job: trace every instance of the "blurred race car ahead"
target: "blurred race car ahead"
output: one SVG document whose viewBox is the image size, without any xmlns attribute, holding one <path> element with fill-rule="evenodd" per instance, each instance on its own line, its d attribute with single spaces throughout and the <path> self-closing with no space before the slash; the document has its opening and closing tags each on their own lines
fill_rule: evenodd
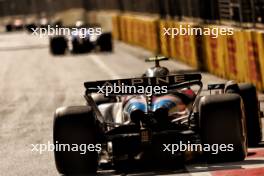
<svg viewBox="0 0 264 176">
<path fill-rule="evenodd" d="M 163 57 L 155 57 L 147 60 L 156 62 L 156 66 L 147 70 L 143 77 L 127 79 L 112 80 L 89 82 L 84 83 L 86 89 L 85 96 L 87 106 L 71 106 L 57 109 L 55 114 L 53 135 L 54 143 L 68 145 L 68 151 L 55 150 L 55 159 L 57 170 L 62 174 L 68 175 L 75 174 L 94 174 L 107 163 L 116 170 L 127 170 L 132 162 L 156 168 L 161 165 L 180 164 L 193 157 L 196 152 L 175 150 L 178 144 L 199 144 L 204 147 L 205 145 L 212 150 L 198 149 L 198 153 L 212 162 L 243 161 L 247 155 L 248 145 L 257 145 L 261 139 L 261 128 L 259 103 L 255 87 L 249 84 L 240 84 L 230 81 L 224 84 L 216 84 L 208 85 L 207 95 L 202 95 L 203 86 L 201 74 L 170 74 L 167 68 L 159 66 L 159 61 L 167 59 Z M 127 95 L 127 93 L 112 94 L 106 98 L 103 93 L 115 85 L 142 87 L 165 86 L 169 92 L 148 95 L 141 93 Z M 80 148 L 70 149 L 73 145 L 90 147 L 85 149 L 85 153 L 80 154 Z M 218 145 L 218 152 L 214 151 Z"/>
<path fill-rule="evenodd" d="M 27 31 L 30 33 L 35 32 L 33 31 L 37 28 L 47 28 L 50 23 L 48 19 L 49 18 L 43 17 L 38 20 L 26 19 L 22 20 L 21 18 L 17 18 L 11 22 L 7 24 L 6 25 L 6 32 L 10 32 L 26 30 Z"/>
<path fill-rule="evenodd" d="M 24 23 L 22 19 L 18 18 L 16 19 L 11 22 L 7 24 L 6 25 L 6 32 L 19 31 L 23 30 L 24 28 Z"/>
<path fill-rule="evenodd" d="M 85 26 L 82 21 L 77 21 L 75 27 L 66 27 L 69 29 L 76 29 L 73 31 L 71 31 L 70 36 L 64 35 L 55 35 L 50 38 L 50 52 L 54 55 L 60 55 L 64 54 L 68 49 L 71 53 L 75 54 L 82 53 L 87 53 L 93 51 L 112 52 L 113 47 L 112 40 L 112 36 L 110 32 L 108 33 L 102 33 L 101 28 L 97 28 L 83 27 Z M 100 29 L 100 31 L 98 30 L 96 29 Z M 91 30 L 95 30 L 95 32 L 93 31 Z"/>
<path fill-rule="evenodd" d="M 49 25 L 51 25 L 51 23 L 47 17 L 41 17 L 41 18 L 35 21 L 32 21 L 32 20 L 25 25 L 25 29 L 30 33 L 34 32 L 37 28 L 48 28 Z"/>
</svg>

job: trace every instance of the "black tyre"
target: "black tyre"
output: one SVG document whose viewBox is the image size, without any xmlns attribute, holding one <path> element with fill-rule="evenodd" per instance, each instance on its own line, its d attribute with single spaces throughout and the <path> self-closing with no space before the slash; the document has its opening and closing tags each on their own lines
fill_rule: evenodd
<svg viewBox="0 0 264 176">
<path fill-rule="evenodd" d="M 37 26 L 33 23 L 29 24 L 28 23 L 25 27 L 26 29 L 29 33 L 33 33 L 37 28 Z"/>
<path fill-rule="evenodd" d="M 112 52 L 113 50 L 112 38 L 112 34 L 110 33 L 104 33 L 100 36 L 98 37 L 100 38 L 98 38 L 96 43 L 99 48 L 100 51 L 103 52 Z"/>
<path fill-rule="evenodd" d="M 201 139 L 203 146 L 208 144 L 211 146 L 218 144 L 218 146 L 225 144 L 228 147 L 225 149 L 221 149 L 222 151 L 218 150 L 218 154 L 216 151 L 206 152 L 205 153 L 209 160 L 213 162 L 239 161 L 244 160 L 247 154 L 247 141 L 246 130 L 245 117 L 243 109 L 243 102 L 240 96 L 236 94 L 223 94 L 221 95 L 212 95 L 201 98 L 199 106 L 200 124 Z"/>
<path fill-rule="evenodd" d="M 65 37 L 63 36 L 56 36 L 58 37 L 54 37 L 50 38 L 50 52 L 54 55 L 61 55 L 65 54 L 67 47 L 67 41 Z"/>
<path fill-rule="evenodd" d="M 12 32 L 13 28 L 14 27 L 10 24 L 7 24 L 6 27 L 6 32 Z"/>
<path fill-rule="evenodd" d="M 242 97 L 244 105 L 246 118 L 247 130 L 247 134 L 249 146 L 255 146 L 259 144 L 259 143 L 262 139 L 262 127 L 260 111 L 259 102 L 256 89 L 254 85 L 246 83 L 238 84 L 232 83 L 231 81 L 227 83 L 227 84 L 225 92 L 228 93 L 236 93 L 240 95 Z"/>
<path fill-rule="evenodd" d="M 61 108 L 56 111 L 55 115 L 53 136 L 54 144 L 77 144 L 78 146 L 83 145 L 96 145 L 97 139 L 96 133 L 97 129 L 95 123 L 95 119 L 92 111 L 89 106 L 78 106 L 72 107 Z M 80 154 L 80 151 L 61 151 L 55 150 L 55 160 L 57 169 L 60 173 L 65 175 L 90 174 L 92 175 L 96 173 L 98 165 L 98 151 L 88 151 L 84 154 Z"/>
<path fill-rule="evenodd" d="M 256 88 L 251 84 L 247 84 L 243 83 L 245 84 L 239 84 L 240 95 L 242 98 L 244 103 L 246 118 L 247 130 L 248 142 L 250 146 L 255 146 L 259 144 L 259 143 L 262 139 L 262 125 L 261 121 L 260 112 L 259 102 L 258 100 Z"/>
</svg>

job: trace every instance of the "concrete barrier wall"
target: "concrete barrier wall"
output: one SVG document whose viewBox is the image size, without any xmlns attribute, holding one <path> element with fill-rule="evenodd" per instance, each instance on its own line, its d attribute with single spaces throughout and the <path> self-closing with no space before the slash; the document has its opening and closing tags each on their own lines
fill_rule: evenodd
<svg viewBox="0 0 264 176">
<path fill-rule="evenodd" d="M 54 15 L 54 20 L 62 20 L 63 24 L 67 26 L 74 25 L 75 25 L 76 21 L 80 20 L 84 21 L 86 20 L 85 15 L 86 13 L 84 9 L 80 8 L 74 8 L 76 9 L 71 9 L 59 12 Z"/>
<path fill-rule="evenodd" d="M 108 12 L 102 11 L 89 11 L 91 12 L 86 12 L 85 16 L 85 20 L 89 23 L 94 24 L 99 24 L 102 28 L 104 32 L 111 32 L 113 28 L 112 21 L 113 16 L 115 16 L 120 12 L 114 11 L 106 11 Z"/>
<path fill-rule="evenodd" d="M 127 43 L 140 46 L 150 50 L 155 54 L 158 50 L 162 54 L 169 57 L 180 60 L 195 68 L 204 68 L 208 71 L 221 77 L 228 79 L 235 80 L 239 82 L 245 82 L 254 84 L 259 90 L 263 91 L 264 89 L 264 40 L 264 30 L 259 30 L 239 28 L 233 27 L 234 31 L 233 35 L 219 35 L 217 39 L 213 36 L 204 35 L 200 36 L 188 35 L 183 35 L 175 36 L 174 38 L 163 35 L 163 27 L 177 28 L 179 25 L 184 26 L 204 28 L 215 28 L 220 30 L 231 26 L 210 25 L 199 23 L 187 22 L 172 20 L 150 19 L 139 15 L 131 14 L 121 14 L 113 18 L 114 29 L 113 34 L 117 38 Z M 134 34 L 136 34 L 141 37 L 137 38 Z M 144 42 L 143 42 L 138 39 L 144 39 Z M 160 40 L 155 40 L 156 36 Z M 156 48 L 157 45 L 160 48 Z"/>
</svg>

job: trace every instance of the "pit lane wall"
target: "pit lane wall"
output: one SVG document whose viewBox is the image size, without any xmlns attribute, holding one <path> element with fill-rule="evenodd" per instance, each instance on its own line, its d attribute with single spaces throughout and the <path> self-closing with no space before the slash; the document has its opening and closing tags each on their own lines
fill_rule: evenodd
<svg viewBox="0 0 264 176">
<path fill-rule="evenodd" d="M 204 24 L 191 21 L 183 21 L 160 19 L 158 17 L 152 16 L 133 14 L 117 14 L 112 16 L 112 32 L 115 39 L 123 41 L 130 44 L 143 47 L 151 51 L 155 54 L 161 54 L 181 61 L 191 66 L 196 69 L 202 69 L 226 79 L 235 80 L 239 82 L 246 82 L 254 84 L 260 91 L 264 91 L 264 30 L 256 29 L 249 29 L 234 27 L 234 35 L 220 35 L 216 38 L 204 35 L 200 36 L 190 35 L 178 35 L 173 38 L 167 35 L 164 35 L 163 28 L 178 28 L 180 25 L 185 26 L 207 28 L 222 28 L 228 26 L 209 24 Z"/>
</svg>

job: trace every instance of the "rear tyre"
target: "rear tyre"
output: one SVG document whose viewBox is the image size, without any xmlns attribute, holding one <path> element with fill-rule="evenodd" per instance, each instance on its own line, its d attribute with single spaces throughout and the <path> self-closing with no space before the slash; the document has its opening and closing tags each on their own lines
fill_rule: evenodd
<svg viewBox="0 0 264 176">
<path fill-rule="evenodd" d="M 247 84 L 243 83 L 245 84 L 239 84 L 240 95 L 242 98 L 244 103 L 246 119 L 247 129 L 248 142 L 250 146 L 255 146 L 259 144 L 259 143 L 262 139 L 262 125 L 261 121 L 260 112 L 259 102 L 258 100 L 256 88 L 251 84 Z"/>
<path fill-rule="evenodd" d="M 37 26 L 33 23 L 29 24 L 28 23 L 25 27 L 26 29 L 29 33 L 33 33 L 37 28 Z"/>
<path fill-rule="evenodd" d="M 95 120 L 92 110 L 89 106 L 78 106 L 74 107 L 59 108 L 56 112 L 54 122 L 53 136 L 54 144 L 68 144 L 72 146 L 77 145 L 78 147 L 86 145 L 87 148 L 92 145 L 96 146 L 97 138 L 96 134 L 97 130 Z M 63 151 L 55 150 L 55 160 L 57 169 L 61 174 L 68 175 L 90 174 L 92 175 L 96 174 L 97 169 L 98 165 L 98 151 L 87 151 L 83 154 L 79 154 L 83 151 Z"/>
<path fill-rule="evenodd" d="M 241 83 L 243 84 L 235 84 L 231 86 L 227 86 L 225 93 L 236 93 L 240 95 L 242 97 L 244 105 L 246 118 L 247 130 L 247 134 L 249 146 L 255 146 L 259 144 L 259 143 L 262 139 L 262 127 L 260 111 L 259 103 L 255 86 L 251 84 L 245 83 Z"/>
<path fill-rule="evenodd" d="M 57 36 L 59 37 L 54 37 L 50 38 L 50 52 L 54 55 L 61 55 L 65 54 L 67 47 L 67 41 L 65 37 L 63 36 Z"/>
<path fill-rule="evenodd" d="M 110 33 L 104 33 L 97 39 L 97 43 L 96 41 L 98 48 L 99 46 L 99 51 L 104 52 L 112 52 L 113 50 L 112 38 L 112 34 Z"/>
<path fill-rule="evenodd" d="M 6 32 L 12 32 L 13 28 L 14 27 L 10 24 L 7 24 L 6 27 Z"/>
<path fill-rule="evenodd" d="M 211 147 L 211 151 L 204 152 L 208 158 L 209 161 L 214 162 L 240 161 L 244 160 L 247 154 L 247 143 L 246 130 L 245 117 L 243 109 L 243 102 L 238 94 L 223 94 L 221 95 L 214 95 L 202 97 L 199 104 L 200 126 L 201 138 L 202 144 Z M 217 150 L 212 148 L 214 147 L 218 147 L 218 152 Z M 219 149 L 222 148 L 221 151 Z"/>
</svg>

